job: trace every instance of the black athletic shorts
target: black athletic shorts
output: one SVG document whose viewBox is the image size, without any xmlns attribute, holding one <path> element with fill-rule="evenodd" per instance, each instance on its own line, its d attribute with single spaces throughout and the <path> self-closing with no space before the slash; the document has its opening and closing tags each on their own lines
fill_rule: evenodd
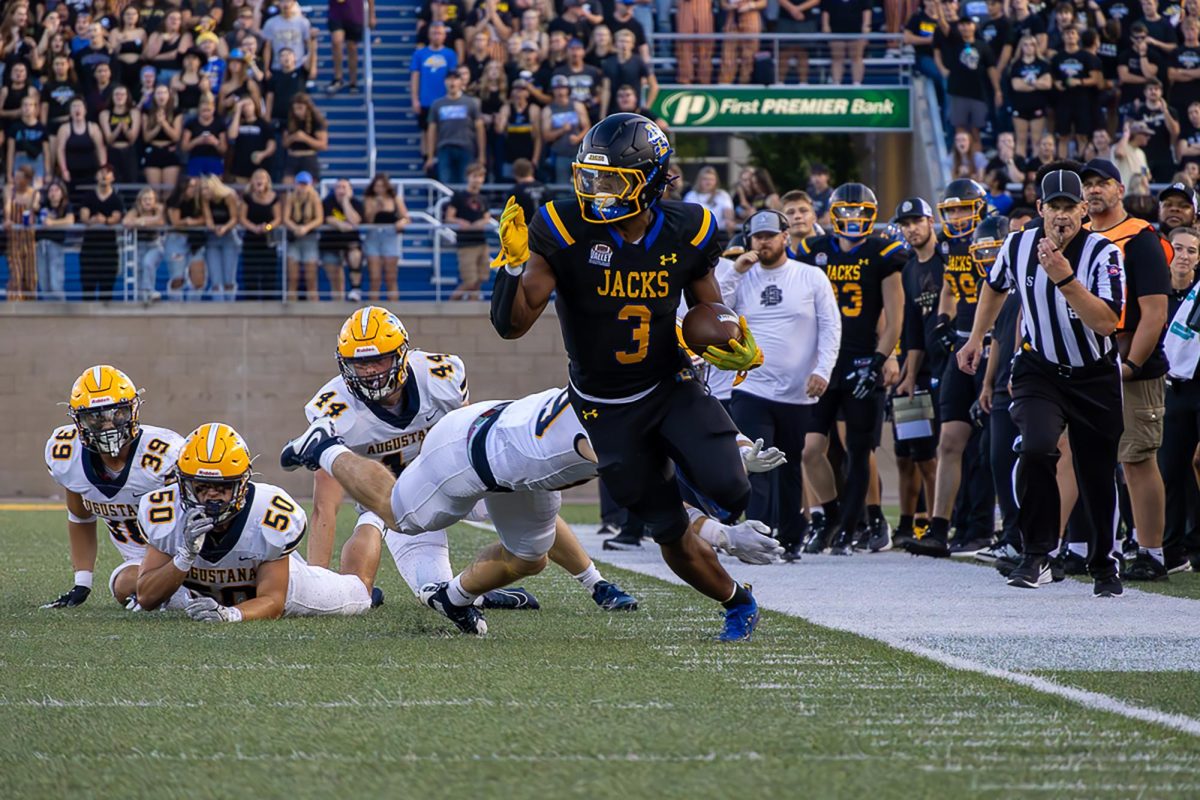
<svg viewBox="0 0 1200 800">
<path fill-rule="evenodd" d="M 971 423 L 970 410 L 979 396 L 987 364 L 985 357 L 980 364 L 975 375 L 969 375 L 958 369 L 956 356 L 952 353 L 947 362 L 939 387 L 939 402 L 938 415 L 941 423 L 953 421 Z"/>
<path fill-rule="evenodd" d="M 830 385 L 812 410 L 808 432 L 829 436 L 839 418 L 845 422 L 847 434 L 847 447 L 858 441 L 859 436 L 869 436 L 868 446 L 874 448 L 880 445 L 886 398 L 882 385 L 878 385 L 865 399 L 855 399 L 852 394 L 853 385 L 844 378 L 855 369 L 854 358 L 840 356 L 831 377 Z"/>
</svg>

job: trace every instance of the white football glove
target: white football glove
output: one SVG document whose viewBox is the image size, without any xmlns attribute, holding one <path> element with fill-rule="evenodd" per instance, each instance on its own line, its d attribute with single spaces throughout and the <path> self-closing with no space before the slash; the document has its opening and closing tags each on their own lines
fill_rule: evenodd
<svg viewBox="0 0 1200 800">
<path fill-rule="evenodd" d="M 787 463 L 786 454 L 774 447 L 764 448 L 764 440 L 760 438 L 748 445 L 744 445 L 739 448 L 743 462 L 747 473 L 764 473 L 775 469 Z"/>
<path fill-rule="evenodd" d="M 221 605 L 209 597 L 199 597 L 190 601 L 186 607 L 186 612 L 190 618 L 196 621 L 211 622 L 235 622 L 241 620 L 241 614 L 237 609 Z"/>
<path fill-rule="evenodd" d="M 771 528 L 758 520 L 748 520 L 733 526 L 720 526 L 720 531 L 717 536 L 716 546 L 745 563 L 762 565 L 774 563 L 782 556 L 784 549 L 777 540 L 770 536 Z"/>
<path fill-rule="evenodd" d="M 202 547 L 204 538 L 213 528 L 215 523 L 212 519 L 206 516 L 203 509 L 198 507 L 194 507 L 185 511 L 184 522 L 180 547 L 173 560 L 175 565 L 180 571 L 187 572 L 194 563 Z"/>
</svg>

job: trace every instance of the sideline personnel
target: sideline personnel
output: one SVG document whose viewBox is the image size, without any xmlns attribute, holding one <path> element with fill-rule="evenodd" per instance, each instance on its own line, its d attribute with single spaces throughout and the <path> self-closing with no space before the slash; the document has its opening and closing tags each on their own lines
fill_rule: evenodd
<svg viewBox="0 0 1200 800">
<path fill-rule="evenodd" d="M 1123 594 L 1115 557 L 1116 466 L 1119 439 L 1123 430 L 1121 380 L 1113 338 L 1123 306 L 1124 270 L 1120 250 L 1103 236 L 1081 230 L 1086 209 L 1079 174 L 1064 170 L 1048 172 L 1041 184 L 1043 200 L 1037 204 L 1044 223 L 1009 236 L 988 277 L 970 337 L 957 356 L 963 370 L 973 374 L 982 359 L 984 333 L 990 330 L 1010 288 L 1015 287 L 1021 299 L 1023 343 L 1012 367 L 1012 416 L 1022 436 L 1016 486 L 1024 557 L 1007 582 L 1012 586 L 1034 589 L 1051 581 L 1049 554 L 1058 546 L 1060 499 L 1055 479 L 1058 438 L 1067 426 L 1085 520 L 1090 534 L 1088 568 L 1094 580 L 1093 595 L 1110 598 Z"/>
</svg>

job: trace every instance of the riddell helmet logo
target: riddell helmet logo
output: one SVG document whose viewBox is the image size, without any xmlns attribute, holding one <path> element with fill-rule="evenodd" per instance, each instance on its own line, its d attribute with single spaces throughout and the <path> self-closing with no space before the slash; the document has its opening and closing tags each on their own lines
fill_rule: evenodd
<svg viewBox="0 0 1200 800">
<path fill-rule="evenodd" d="M 703 125 L 716 117 L 719 109 L 719 104 L 716 98 L 709 94 L 697 92 L 680 92 L 669 97 L 664 101 L 663 106 L 664 115 L 669 119 L 672 126 L 698 126 Z"/>
</svg>

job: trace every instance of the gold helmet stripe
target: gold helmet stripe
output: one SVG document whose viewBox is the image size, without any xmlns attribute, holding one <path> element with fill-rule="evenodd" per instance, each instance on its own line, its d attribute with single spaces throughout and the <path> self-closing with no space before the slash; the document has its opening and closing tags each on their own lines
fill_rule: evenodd
<svg viewBox="0 0 1200 800">
<path fill-rule="evenodd" d="M 214 455 L 214 450 L 220 426 L 217 424 L 209 424 L 209 427 L 206 444 L 207 448 L 207 460 L 212 463 L 215 460 Z"/>
</svg>

